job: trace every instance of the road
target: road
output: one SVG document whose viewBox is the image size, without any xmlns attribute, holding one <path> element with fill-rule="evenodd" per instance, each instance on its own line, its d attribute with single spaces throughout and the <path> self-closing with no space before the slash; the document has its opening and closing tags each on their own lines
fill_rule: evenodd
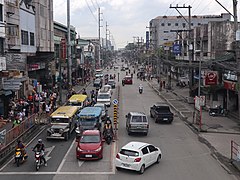
<svg viewBox="0 0 240 180">
<path fill-rule="evenodd" d="M 157 101 L 162 101 L 156 93 L 144 82 L 139 80 L 134 77 L 134 85 L 129 85 L 121 86 L 121 79 L 125 76 L 125 72 L 120 71 L 120 69 L 115 71 L 111 70 L 107 73 L 120 73 L 120 81 L 118 85 L 120 85 L 119 124 L 117 137 L 117 141 L 110 145 L 104 144 L 104 159 L 97 161 L 80 161 L 76 159 L 75 152 L 76 145 L 73 134 L 68 141 L 56 140 L 46 141 L 46 130 L 43 130 L 33 141 L 28 144 L 27 150 L 30 158 L 23 164 L 18 167 L 11 161 L 9 162 L 0 169 L 0 176 L 1 180 L 10 180 L 14 179 L 23 180 L 27 179 L 36 180 L 73 180 L 78 179 L 85 180 L 110 180 L 135 179 L 139 180 L 143 179 L 180 180 L 199 180 L 206 179 L 217 180 L 221 179 L 228 180 L 232 180 L 237 179 L 232 175 L 228 174 L 215 159 L 211 156 L 210 151 L 205 145 L 198 141 L 198 136 L 175 115 L 174 120 L 172 124 L 157 124 L 149 117 L 149 107 Z M 151 143 L 161 148 L 163 156 L 162 162 L 147 169 L 143 175 L 139 175 L 135 172 L 122 170 L 120 171 L 115 170 L 114 163 L 115 156 L 118 150 L 129 141 L 142 141 Z M 140 111 L 147 114 L 150 121 L 150 130 L 147 136 L 137 135 L 128 135 L 125 128 L 125 115 L 130 111 Z M 41 167 L 37 173 L 34 168 L 34 153 L 30 151 L 39 138 L 44 139 L 47 150 L 48 167 Z M 138 94 L 138 87 L 140 83 L 143 84 L 144 90 L 143 94 Z M 111 117 L 113 114 L 113 106 L 111 106 L 108 113 Z M 117 90 L 114 90 L 112 99 L 117 98 Z M 87 91 L 93 89 L 91 84 Z"/>
</svg>

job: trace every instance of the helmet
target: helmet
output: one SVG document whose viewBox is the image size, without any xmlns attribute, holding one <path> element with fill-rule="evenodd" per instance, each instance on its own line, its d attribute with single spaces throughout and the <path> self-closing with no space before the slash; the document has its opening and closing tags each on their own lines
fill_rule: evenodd
<svg viewBox="0 0 240 180">
<path fill-rule="evenodd" d="M 38 139 L 38 143 L 42 143 L 42 139 Z"/>
<path fill-rule="evenodd" d="M 18 140 L 17 143 L 19 144 L 23 141 L 20 140 Z"/>
</svg>

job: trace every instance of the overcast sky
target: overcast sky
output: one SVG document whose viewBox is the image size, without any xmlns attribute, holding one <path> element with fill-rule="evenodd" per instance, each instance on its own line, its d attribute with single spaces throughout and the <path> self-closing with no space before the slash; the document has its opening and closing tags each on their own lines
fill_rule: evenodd
<svg viewBox="0 0 240 180">
<path fill-rule="evenodd" d="M 214 0 L 70 0 L 70 23 L 75 27 L 77 32 L 80 37 L 98 37 L 98 6 L 101 10 L 101 26 L 101 37 L 106 37 L 106 21 L 111 35 L 111 40 L 118 49 L 126 46 L 128 42 L 133 42 L 133 36 L 143 37 L 145 40 L 145 33 L 148 29 L 145 27 L 149 26 L 149 21 L 158 16 L 174 16 L 180 14 L 173 8 L 169 8 L 171 3 L 174 6 L 183 6 L 183 4 L 192 6 L 191 15 L 219 15 L 227 12 Z M 67 25 L 67 0 L 53 0 L 54 20 L 63 24 Z M 217 0 L 223 5 L 232 13 L 233 11 L 233 5 L 232 0 Z M 187 7 L 186 9 L 179 9 L 183 15 L 188 15 Z"/>
</svg>

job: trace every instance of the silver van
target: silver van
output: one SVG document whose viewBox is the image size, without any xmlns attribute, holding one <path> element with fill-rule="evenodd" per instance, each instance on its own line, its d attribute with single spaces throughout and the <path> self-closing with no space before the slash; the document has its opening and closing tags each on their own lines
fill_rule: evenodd
<svg viewBox="0 0 240 180">
<path fill-rule="evenodd" d="M 126 116 L 126 128 L 129 136 L 132 133 L 144 133 L 144 135 L 146 135 L 148 134 L 149 126 L 149 122 L 147 117 L 144 113 L 140 112 L 129 112 Z"/>
</svg>

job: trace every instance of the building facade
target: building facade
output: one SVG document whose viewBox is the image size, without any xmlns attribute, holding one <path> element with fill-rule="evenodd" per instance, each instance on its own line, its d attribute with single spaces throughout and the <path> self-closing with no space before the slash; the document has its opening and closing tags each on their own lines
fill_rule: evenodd
<svg viewBox="0 0 240 180">
<path fill-rule="evenodd" d="M 188 30 L 189 28 L 188 22 L 184 21 L 189 19 L 186 15 L 185 17 L 179 16 L 158 16 L 150 21 L 150 27 L 149 25 L 150 31 L 150 45 L 155 49 L 161 46 L 167 45 L 169 44 L 173 44 L 176 38 L 176 32 L 172 32 L 172 31 L 181 30 Z M 202 24 L 206 24 L 211 21 L 230 21 L 231 15 L 229 14 L 224 13 L 218 16 L 216 15 L 192 16 L 191 17 L 191 28 L 193 28 Z"/>
</svg>

